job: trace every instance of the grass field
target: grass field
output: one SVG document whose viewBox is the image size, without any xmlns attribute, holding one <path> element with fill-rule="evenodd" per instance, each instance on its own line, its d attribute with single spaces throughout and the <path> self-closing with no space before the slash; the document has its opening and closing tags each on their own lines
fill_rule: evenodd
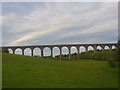
<svg viewBox="0 0 120 90">
<path fill-rule="evenodd" d="M 70 61 L 62 61 L 46 59 L 34 57 L 25 56 L 8 54 L 3 54 L 3 76 L 3 80 L 2 85 L 3 83 L 3 88 L 117 88 L 118 86 L 117 68 L 110 68 L 107 61 L 88 60 Z"/>
</svg>

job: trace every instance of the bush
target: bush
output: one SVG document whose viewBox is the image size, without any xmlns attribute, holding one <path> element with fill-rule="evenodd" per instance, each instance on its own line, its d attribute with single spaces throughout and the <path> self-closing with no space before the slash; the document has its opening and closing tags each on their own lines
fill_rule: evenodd
<svg viewBox="0 0 120 90">
<path fill-rule="evenodd" d="M 116 63 L 115 60 L 108 60 L 109 66 L 114 68 L 115 67 L 118 65 Z"/>
<path fill-rule="evenodd" d="M 103 53 L 97 52 L 96 51 L 94 58 L 96 60 L 104 60 L 104 56 Z"/>
<path fill-rule="evenodd" d="M 7 50 L 2 50 L 2 53 L 9 53 L 9 51 Z"/>
</svg>

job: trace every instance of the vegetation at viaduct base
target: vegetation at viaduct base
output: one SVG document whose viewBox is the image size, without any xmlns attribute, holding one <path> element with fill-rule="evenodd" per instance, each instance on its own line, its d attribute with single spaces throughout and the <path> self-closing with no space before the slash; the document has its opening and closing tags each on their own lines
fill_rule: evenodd
<svg viewBox="0 0 120 90">
<path fill-rule="evenodd" d="M 115 49 L 114 49 L 110 52 L 109 50 L 105 50 L 101 51 L 103 50 L 98 50 L 95 52 L 91 50 L 87 52 L 84 52 L 80 53 L 80 61 L 82 59 L 86 59 L 99 60 L 105 60 L 109 62 L 109 66 L 114 67 L 118 66 L 117 65 L 118 57 L 118 51 Z M 75 53 L 71 54 L 71 60 L 77 60 L 77 56 L 76 58 L 77 54 L 78 53 Z M 68 60 L 68 55 L 62 55 L 62 60 Z M 59 56 L 55 56 L 54 59 L 59 60 Z"/>
</svg>

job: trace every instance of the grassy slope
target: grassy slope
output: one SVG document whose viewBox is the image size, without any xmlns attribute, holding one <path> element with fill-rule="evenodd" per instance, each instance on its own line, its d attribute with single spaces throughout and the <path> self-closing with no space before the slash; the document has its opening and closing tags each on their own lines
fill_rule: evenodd
<svg viewBox="0 0 120 90">
<path fill-rule="evenodd" d="M 23 56 L 17 55 L 3 54 L 3 88 L 29 88 L 27 87 L 34 88 L 61 88 L 59 87 L 64 88 L 113 88 L 117 87 L 117 69 L 108 67 L 108 62 L 106 61 L 85 60 L 75 61 L 61 61 L 46 59 L 42 59 L 33 57 Z"/>
</svg>

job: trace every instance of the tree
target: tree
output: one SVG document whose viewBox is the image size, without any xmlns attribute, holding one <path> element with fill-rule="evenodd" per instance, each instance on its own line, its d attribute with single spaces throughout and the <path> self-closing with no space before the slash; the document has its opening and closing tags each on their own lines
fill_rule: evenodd
<svg viewBox="0 0 120 90">
<path fill-rule="evenodd" d="M 9 51 L 7 50 L 2 50 L 2 53 L 9 53 Z"/>
</svg>

